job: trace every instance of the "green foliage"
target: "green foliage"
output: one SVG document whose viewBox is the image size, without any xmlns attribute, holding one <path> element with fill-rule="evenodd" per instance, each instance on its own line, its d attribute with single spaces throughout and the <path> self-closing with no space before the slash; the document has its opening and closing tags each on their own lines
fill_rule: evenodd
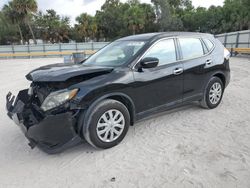
<svg viewBox="0 0 250 188">
<path fill-rule="evenodd" d="M 94 40 L 95 37 L 97 33 L 97 25 L 96 18 L 92 16 L 85 13 L 82 14 L 76 18 L 77 24 L 75 24 L 74 31 L 74 36 L 77 41 L 81 41 Z"/>
<path fill-rule="evenodd" d="M 5 5 L 0 13 L 0 40 L 1 44 L 17 43 L 21 41 L 26 42 L 32 37 L 36 43 L 36 38 L 42 39 L 45 42 L 55 43 L 60 42 L 67 42 L 72 39 L 79 42 L 86 41 L 113 40 L 127 35 L 150 32 L 169 31 L 191 31 L 206 32 L 215 34 L 240 30 L 250 29 L 250 0 L 225 0 L 223 7 L 212 6 L 208 9 L 200 7 L 194 8 L 191 0 L 151 0 L 152 4 L 141 3 L 139 0 L 128 0 L 124 3 L 119 0 L 106 0 L 99 11 L 93 16 L 83 13 L 76 18 L 76 24 L 71 28 L 69 17 L 61 17 L 53 10 L 47 10 L 46 13 L 37 12 L 37 5 L 36 0 L 11 0 Z"/>
<path fill-rule="evenodd" d="M 11 25 L 15 25 L 18 29 L 20 37 L 20 40 L 23 44 L 24 42 L 23 33 L 21 29 L 22 19 L 17 11 L 14 6 L 14 4 L 12 1 L 3 6 L 2 13 L 2 24 L 6 24 L 2 27 L 5 27 L 5 30 L 11 27 L 9 26 Z M 13 42 L 13 38 L 8 34 L 10 36 L 5 36 L 6 39 L 10 39 L 9 40 L 5 42 L 7 43 L 11 41 Z M 10 29 L 9 29 L 10 31 L 12 30 Z"/>
<path fill-rule="evenodd" d="M 125 11 L 128 7 L 128 5 L 127 4 L 123 4 L 118 0 L 106 0 L 106 1 L 101 8 L 101 10 L 96 12 L 96 19 L 98 27 L 98 33 L 99 37 L 102 37 L 110 39 L 118 38 L 123 33 L 125 33 L 121 30 L 124 29 L 123 16 Z"/>
<path fill-rule="evenodd" d="M 129 6 L 129 8 L 125 11 L 124 16 L 124 23 L 127 27 L 131 33 L 131 34 L 135 35 L 135 34 L 140 32 L 145 26 L 145 20 L 144 13 L 143 9 L 139 6 L 139 3 L 132 2 Z"/>
<path fill-rule="evenodd" d="M 225 0 L 223 8 L 223 18 L 222 22 L 223 30 L 227 32 L 232 30 L 234 31 L 248 29 L 250 28 L 250 4 L 249 0 Z"/>
<path fill-rule="evenodd" d="M 21 22 L 25 23 L 28 27 L 32 36 L 33 40 L 35 44 L 37 43 L 35 37 L 32 27 L 30 23 L 32 17 L 32 13 L 35 13 L 37 10 L 37 4 L 36 0 L 14 0 L 10 2 L 13 8 L 16 13 L 16 15 Z"/>
<path fill-rule="evenodd" d="M 18 43 L 19 38 L 18 34 L 18 30 L 16 26 L 12 24 L 12 22 L 5 16 L 3 12 L 0 12 L 0 44 L 7 44 L 14 43 Z"/>
<path fill-rule="evenodd" d="M 67 42 L 69 41 L 70 25 L 70 21 L 68 17 L 64 17 L 62 18 L 53 10 L 47 10 L 45 14 L 44 14 L 41 12 L 40 11 L 36 17 L 35 15 L 34 22 L 36 26 L 36 32 L 39 38 L 44 39 L 42 40 L 46 42 L 49 41 L 50 43 Z"/>
</svg>

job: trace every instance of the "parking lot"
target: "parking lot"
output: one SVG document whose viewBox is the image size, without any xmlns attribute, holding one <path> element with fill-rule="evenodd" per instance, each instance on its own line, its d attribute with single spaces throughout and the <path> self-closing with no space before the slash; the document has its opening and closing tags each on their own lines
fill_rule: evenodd
<svg viewBox="0 0 250 188">
<path fill-rule="evenodd" d="M 130 129 L 123 142 L 118 146 L 108 150 L 96 150 L 86 144 L 78 146 L 56 155 L 48 155 L 36 148 L 32 150 L 27 146 L 28 142 L 17 126 L 7 117 L 5 109 L 5 95 L 10 91 L 16 94 L 21 89 L 29 87 L 29 82 L 25 79 L 25 75 L 34 68 L 51 63 L 63 62 L 63 58 L 16 60 L 0 60 L 0 170 L 0 186 L 5 188 L 14 187 L 22 188 L 33 187 L 110 187 L 140 187 L 144 188 L 151 187 L 159 188 L 164 187 L 187 187 L 228 188 L 233 187 L 246 188 L 250 187 L 250 58 L 245 57 L 231 58 L 231 82 L 225 92 L 222 104 L 214 110 L 205 110 L 196 105 L 186 106 L 171 112 L 164 113 L 152 118 L 138 123 Z"/>
</svg>

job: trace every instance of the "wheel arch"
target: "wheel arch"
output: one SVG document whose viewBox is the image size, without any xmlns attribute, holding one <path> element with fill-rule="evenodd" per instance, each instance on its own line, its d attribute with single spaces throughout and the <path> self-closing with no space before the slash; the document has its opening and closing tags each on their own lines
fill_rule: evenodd
<svg viewBox="0 0 250 188">
<path fill-rule="evenodd" d="M 131 98 L 125 94 L 119 93 L 113 93 L 109 95 L 104 98 L 103 100 L 107 99 L 111 99 L 116 100 L 120 102 L 126 106 L 130 114 L 130 125 L 134 125 L 135 117 L 135 106 Z"/>
<path fill-rule="evenodd" d="M 203 94 L 203 96 L 205 92 L 210 80 L 214 77 L 216 77 L 220 79 L 221 79 L 222 82 L 225 88 L 226 81 L 226 77 L 224 73 L 220 71 L 215 71 L 217 72 L 209 73 L 211 74 L 207 75 L 206 80 L 204 83 L 202 90 Z"/>
<path fill-rule="evenodd" d="M 91 112 L 97 104 L 106 99 L 111 99 L 116 100 L 120 102 L 126 106 L 129 112 L 130 116 L 130 125 L 133 125 L 135 121 L 135 106 L 131 98 L 127 95 L 123 93 L 119 92 L 114 92 L 112 93 L 106 94 L 94 99 L 93 100 L 89 105 L 88 108 L 84 109 L 82 114 L 79 118 L 79 119 L 77 128 L 79 133 L 80 131 L 81 133 L 82 125 L 87 124 L 88 124 L 88 118 L 84 118 L 89 116 Z"/>
<path fill-rule="evenodd" d="M 222 82 L 224 87 L 225 87 L 226 83 L 226 79 L 225 75 L 221 72 L 218 72 L 212 75 L 214 76 L 211 77 L 219 77 L 217 78 L 221 79 Z"/>
</svg>

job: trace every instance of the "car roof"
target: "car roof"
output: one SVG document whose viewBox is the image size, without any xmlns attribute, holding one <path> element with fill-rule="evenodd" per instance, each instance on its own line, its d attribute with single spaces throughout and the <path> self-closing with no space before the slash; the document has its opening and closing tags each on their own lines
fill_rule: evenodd
<svg viewBox="0 0 250 188">
<path fill-rule="evenodd" d="M 118 41 L 125 40 L 131 40 L 148 41 L 153 40 L 157 38 L 173 37 L 182 36 L 203 36 L 210 37 L 213 35 L 205 33 L 188 32 L 158 32 L 156 33 L 150 33 L 134 35 L 125 37 L 118 39 Z"/>
</svg>

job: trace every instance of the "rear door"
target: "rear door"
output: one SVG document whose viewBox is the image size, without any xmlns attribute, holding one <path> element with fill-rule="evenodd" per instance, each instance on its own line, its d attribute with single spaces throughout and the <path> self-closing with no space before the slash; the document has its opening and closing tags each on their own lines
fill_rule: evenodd
<svg viewBox="0 0 250 188">
<path fill-rule="evenodd" d="M 199 100 L 202 96 L 203 90 L 205 86 L 206 78 L 206 73 L 212 65 L 213 64 L 211 55 L 207 54 L 206 54 L 208 50 L 207 49 L 203 42 L 200 38 L 190 37 L 179 37 L 178 39 L 178 43 L 180 50 L 181 58 L 183 63 L 184 71 L 184 80 L 183 99 L 184 101 L 193 100 Z"/>
</svg>

